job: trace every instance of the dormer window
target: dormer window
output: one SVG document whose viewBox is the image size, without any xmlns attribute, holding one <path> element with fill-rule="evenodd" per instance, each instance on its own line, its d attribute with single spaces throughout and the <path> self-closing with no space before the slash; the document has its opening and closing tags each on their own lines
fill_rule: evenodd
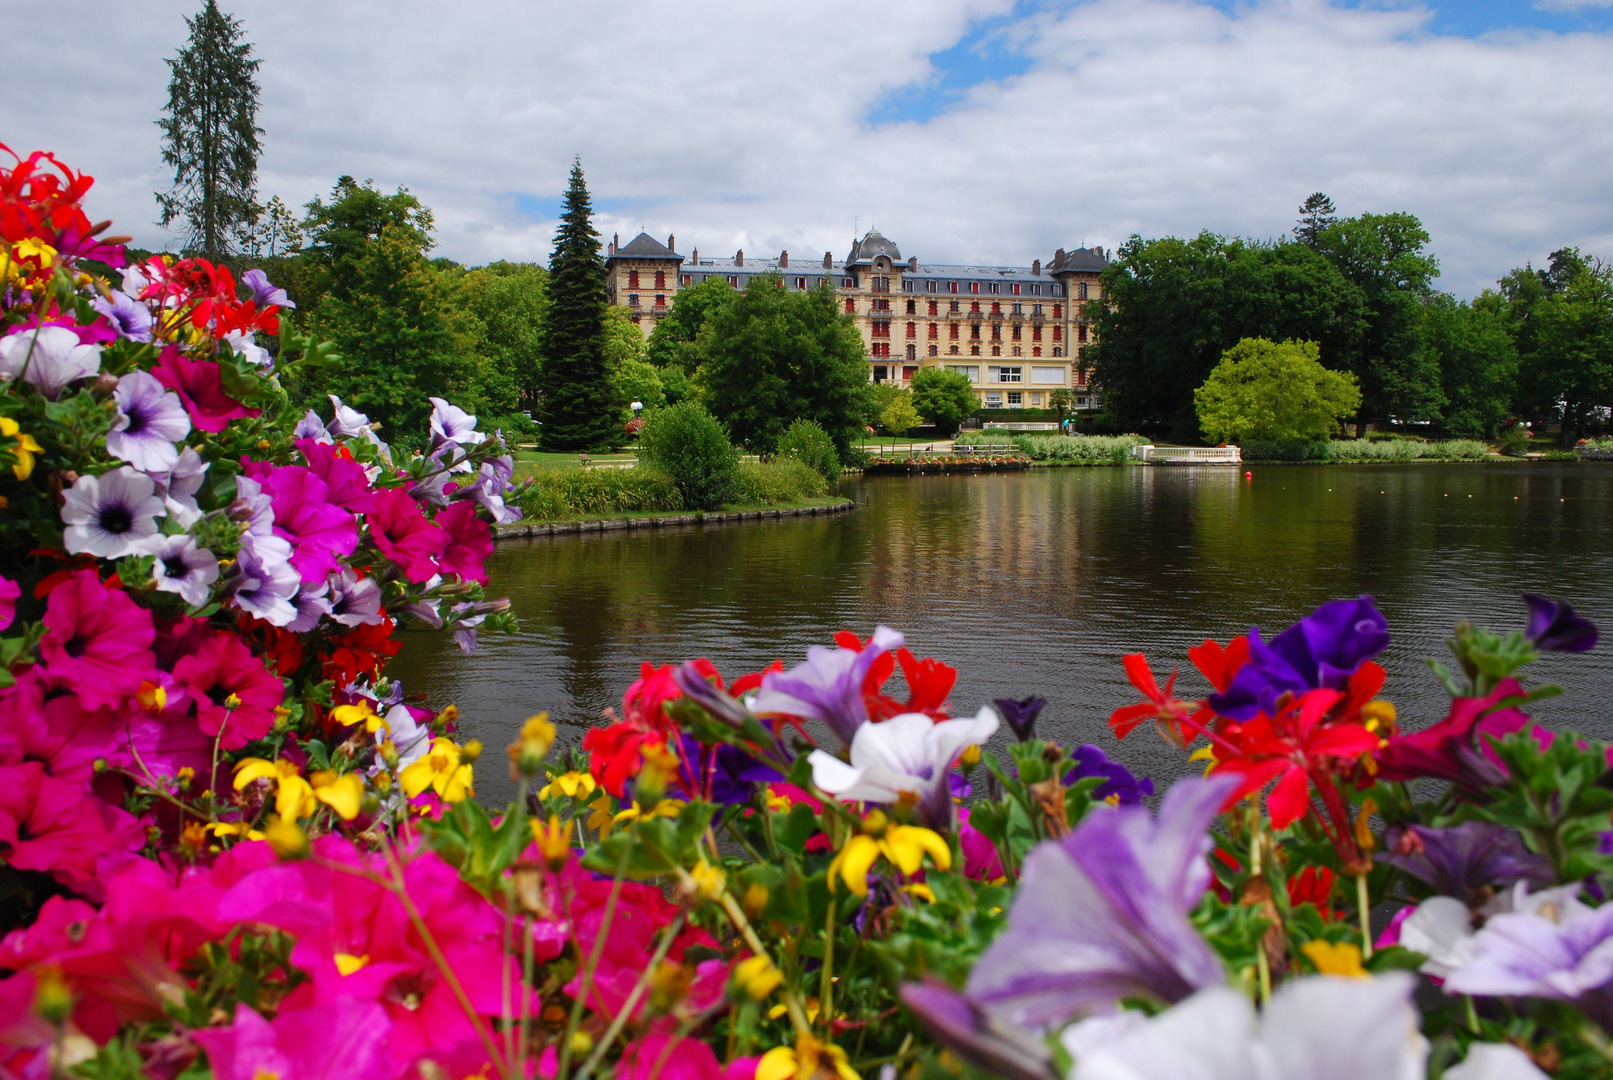
<svg viewBox="0 0 1613 1080">
<path fill-rule="evenodd" d="M 970 282 L 970 290 L 971 294 L 979 295 L 980 289 L 980 283 L 976 281 L 974 282 Z"/>
</svg>

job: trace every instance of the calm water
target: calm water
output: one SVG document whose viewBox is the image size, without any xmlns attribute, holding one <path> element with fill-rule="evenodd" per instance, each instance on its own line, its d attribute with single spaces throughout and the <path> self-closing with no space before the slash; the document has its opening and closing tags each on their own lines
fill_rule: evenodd
<svg viewBox="0 0 1613 1080">
<path fill-rule="evenodd" d="M 522 718 L 544 708 L 575 737 L 619 698 L 644 659 L 659 663 L 709 655 L 730 678 L 782 657 L 788 666 L 843 626 L 867 634 L 881 620 L 905 632 L 913 650 L 959 667 L 954 710 L 968 713 L 993 697 L 1048 697 L 1043 730 L 1064 739 L 1095 742 L 1128 765 L 1162 779 L 1185 772 L 1181 756 L 1146 729 L 1117 744 L 1105 726 L 1110 710 L 1135 699 L 1121 669 L 1120 654 L 1142 649 L 1162 674 L 1180 663 L 1187 696 L 1206 691 L 1185 652 L 1208 636 L 1224 640 L 1256 624 L 1273 633 L 1327 598 L 1374 594 L 1395 637 L 1383 661 L 1404 720 L 1423 724 L 1444 714 L 1444 698 L 1422 658 L 1447 655 L 1442 638 L 1461 617 L 1500 629 L 1523 626 L 1522 590 L 1564 598 L 1605 627 L 1613 627 L 1613 467 L 1576 463 L 1257 467 L 1248 481 L 1241 470 L 1163 467 L 1047 469 L 1024 474 L 846 481 L 858 508 L 837 516 L 509 542 L 489 562 L 493 590 L 509 595 L 523 626 L 520 636 L 488 639 L 477 654 L 463 657 L 445 634 L 413 636 L 393 669 L 411 690 L 460 705 L 469 732 L 495 749 L 508 742 Z M 1535 675 L 1565 683 L 1571 692 L 1537 707 L 1542 720 L 1613 738 L 1613 644 L 1584 657 L 1547 657 Z M 508 795 L 497 765 L 482 771 L 482 795 L 499 801 Z"/>
</svg>

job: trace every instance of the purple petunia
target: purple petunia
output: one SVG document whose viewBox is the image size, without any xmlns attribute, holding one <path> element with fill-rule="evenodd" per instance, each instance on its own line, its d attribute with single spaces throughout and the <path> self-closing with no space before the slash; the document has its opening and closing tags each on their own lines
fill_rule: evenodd
<svg viewBox="0 0 1613 1080">
<path fill-rule="evenodd" d="M 138 553 L 143 543 L 158 533 L 156 518 L 165 514 L 163 501 L 155 495 L 155 485 L 151 478 L 126 465 L 98 476 L 85 474 L 63 493 L 62 520 L 66 524 L 65 547 L 70 554 L 86 553 L 103 558 L 115 559 Z"/>
<path fill-rule="evenodd" d="M 145 543 L 144 552 L 156 557 L 153 573 L 159 591 L 177 593 L 187 603 L 197 608 L 206 604 L 213 584 L 219 578 L 219 565 L 217 557 L 208 549 L 198 547 L 194 538 L 187 535 L 153 537 Z"/>
<path fill-rule="evenodd" d="M 358 576 L 355 570 L 344 568 L 329 579 L 331 609 L 329 613 L 333 620 L 345 626 L 372 625 L 379 623 L 384 617 L 381 607 L 381 591 L 378 583 L 372 578 Z"/>
<path fill-rule="evenodd" d="M 245 271 L 240 281 L 252 291 L 252 299 L 258 307 L 276 306 L 289 309 L 296 309 L 296 304 L 290 300 L 285 290 L 274 286 L 268 279 L 266 273 L 261 269 L 256 268 Z"/>
<path fill-rule="evenodd" d="M 237 607 L 276 626 L 286 626 L 297 618 L 298 611 L 292 602 L 301 590 L 301 576 L 291 564 L 291 545 L 280 537 L 247 531 L 242 534 L 232 582 L 233 601 Z"/>
<path fill-rule="evenodd" d="M 334 441 L 330 433 L 316 412 L 310 409 L 297 424 L 294 430 L 294 437 L 299 440 L 304 439 L 311 439 L 320 444 L 328 444 Z"/>
<path fill-rule="evenodd" d="M 1594 648 L 1598 641 L 1598 631 L 1594 623 L 1576 614 L 1571 606 L 1565 603 L 1560 604 L 1539 595 L 1526 593 L 1522 595 L 1530 610 L 1530 620 L 1525 635 L 1540 651 L 1585 652 Z"/>
<path fill-rule="evenodd" d="M 45 398 L 55 400 L 70 382 L 95 376 L 100 370 L 101 346 L 81 343 L 79 336 L 71 330 L 60 326 L 44 326 L 20 330 L 0 340 L 0 382 L 20 380 L 36 388 Z"/>
<path fill-rule="evenodd" d="M 142 471 L 150 473 L 168 473 L 179 463 L 179 451 L 175 444 L 191 432 L 191 421 L 180 399 L 148 372 L 136 369 L 120 377 L 113 396 L 117 412 L 106 438 L 107 452 Z"/>
<path fill-rule="evenodd" d="M 984 745 L 1001 723 L 995 710 L 983 706 L 974 718 L 957 718 L 935 722 L 921 713 L 904 713 L 879 723 L 865 723 L 857 729 L 850 743 L 850 764 L 819 749 L 809 755 L 814 786 L 844 802 L 868 802 L 895 804 L 905 796 L 915 799 L 919 821 L 933 828 L 951 828 L 955 811 L 948 782 L 949 769 L 967 747 Z"/>
<path fill-rule="evenodd" d="M 1523 881 L 1536 888 L 1552 884 L 1555 879 L 1547 856 L 1530 853 L 1513 831 L 1495 823 L 1473 821 L 1449 828 L 1434 828 L 1415 824 L 1391 828 L 1386 837 L 1386 851 L 1377 857 L 1381 861 L 1393 865 L 1432 886 L 1436 893 L 1449 896 L 1469 905 L 1482 901 L 1488 889 Z"/>
<path fill-rule="evenodd" d="M 1124 998 L 1139 997 L 1171 1004 L 1225 980 L 1225 969 L 1188 917 L 1212 879 L 1206 856 L 1214 844 L 1207 832 L 1236 779 L 1181 779 L 1164 796 L 1157 819 L 1140 806 L 1093 810 L 1063 841 L 1045 841 L 1028 853 L 1006 930 L 985 950 L 970 975 L 966 989 L 972 999 L 1013 1023 L 1041 1027 L 1107 1007 Z"/>
<path fill-rule="evenodd" d="M 993 704 L 1021 743 L 1033 737 L 1037 718 L 1047 703 L 1045 698 L 1033 696 L 1021 700 L 1009 699 L 993 699 Z"/>
<path fill-rule="evenodd" d="M 849 746 L 858 730 L 869 720 L 861 689 L 868 671 L 882 654 L 902 647 L 905 640 L 902 634 L 886 626 L 878 626 L 869 644 L 860 651 L 814 645 L 807 649 L 807 661 L 785 672 L 767 672 L 750 706 L 758 714 L 781 714 L 821 720 Z"/>
<path fill-rule="evenodd" d="M 476 431 L 477 418 L 441 398 L 430 397 L 433 408 L 430 418 L 430 429 L 434 448 L 447 443 L 453 443 L 460 447 L 477 445 L 487 438 L 487 434 Z"/>
<path fill-rule="evenodd" d="M 320 619 L 331 612 L 328 581 L 304 582 L 293 602 L 296 610 L 296 616 L 284 629 L 298 633 L 308 633 L 318 626 Z"/>
<path fill-rule="evenodd" d="M 1124 766 L 1110 760 L 1100 748 L 1090 744 L 1084 744 L 1072 752 L 1073 768 L 1063 776 L 1063 783 L 1069 785 L 1081 779 L 1100 776 L 1104 781 L 1092 791 L 1092 797 L 1102 800 L 1114 800 L 1118 805 L 1131 806 L 1140 804 L 1144 798 L 1154 795 L 1154 785 L 1150 778 L 1139 779 Z"/>
<path fill-rule="evenodd" d="M 152 329 L 153 321 L 150 311 L 145 304 L 139 302 L 125 292 L 114 290 L 110 298 L 98 297 L 92 300 L 92 307 L 115 327 L 120 336 L 134 341 L 149 343 L 153 338 Z"/>
<path fill-rule="evenodd" d="M 169 516 L 183 527 L 188 528 L 201 518 L 202 513 L 195 497 L 201 487 L 210 463 L 203 460 L 193 448 L 186 446 L 180 451 L 176 465 L 166 472 L 150 474 L 156 486 L 156 494 L 163 499 Z"/>
<path fill-rule="evenodd" d="M 1375 608 L 1372 597 L 1364 595 L 1356 599 L 1327 602 L 1273 638 L 1269 644 L 1263 643 L 1257 626 L 1249 631 L 1249 662 L 1239 670 L 1225 693 L 1212 694 L 1208 701 L 1218 714 L 1246 722 L 1259 712 L 1274 716 L 1283 693 L 1298 695 L 1317 688 L 1344 689 L 1362 663 L 1380 654 L 1390 641 L 1385 618 Z"/>
</svg>

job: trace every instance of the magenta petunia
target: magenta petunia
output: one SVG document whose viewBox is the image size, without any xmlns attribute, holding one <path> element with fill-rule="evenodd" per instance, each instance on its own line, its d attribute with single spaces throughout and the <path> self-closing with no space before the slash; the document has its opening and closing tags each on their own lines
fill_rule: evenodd
<svg viewBox="0 0 1613 1080">
<path fill-rule="evenodd" d="M 282 1077 L 288 1080 L 382 1080 L 392 1074 L 386 1063 L 385 1051 L 389 1036 L 386 1012 L 374 1002 L 344 999 L 316 1008 L 282 1010 L 271 1023 L 245 1005 L 239 1005 L 231 1026 L 192 1031 L 191 1037 L 206 1050 L 216 1080 L 258 1080 L 265 1077 Z"/>
<path fill-rule="evenodd" d="M 0 631 L 8 628 L 15 619 L 16 603 L 20 596 L 20 586 L 16 582 L 0 576 Z"/>
<path fill-rule="evenodd" d="M 366 470 L 331 443 L 321 443 L 309 437 L 296 440 L 296 446 L 308 463 L 308 468 L 327 485 L 329 502 L 355 514 L 372 512 L 375 505 L 375 495 L 371 488 Z"/>
<path fill-rule="evenodd" d="M 437 560 L 449 543 L 449 533 L 424 517 L 414 499 L 403 489 L 390 489 L 377 494 L 375 508 L 368 517 L 370 534 L 384 555 L 399 566 L 410 581 L 418 584 L 427 581 L 439 572 Z"/>
<path fill-rule="evenodd" d="M 163 351 L 152 373 L 164 386 L 178 395 L 197 430 L 212 433 L 222 432 L 230 420 L 258 416 L 260 412 L 230 397 L 222 390 L 219 365 L 211 361 L 193 361 L 181 354 L 177 348 L 170 346 Z"/>
<path fill-rule="evenodd" d="M 268 734 L 275 722 L 275 710 L 284 700 L 284 686 L 240 640 L 228 634 L 220 634 L 202 643 L 195 652 L 176 663 L 173 674 L 196 704 L 198 725 L 209 736 L 222 735 L 221 746 L 225 749 L 237 749 Z"/>
<path fill-rule="evenodd" d="M 85 708 L 115 707 L 124 697 L 134 693 L 155 667 L 151 646 L 155 635 L 151 615 L 120 590 L 107 588 L 92 568 L 76 572 L 51 591 L 43 620 L 47 630 L 39 646 L 49 674 L 77 692 Z"/>
<path fill-rule="evenodd" d="M 449 544 L 437 560 L 442 572 L 485 585 L 489 581 L 483 565 L 494 549 L 490 527 L 476 515 L 476 503 L 469 501 L 459 501 L 436 515 L 434 522 L 448 534 Z"/>
<path fill-rule="evenodd" d="M 41 763 L 53 778 L 88 783 L 94 779 L 97 760 L 119 767 L 130 767 L 135 763 L 126 746 L 123 723 L 111 709 L 86 709 L 77 695 L 46 675 L 36 666 L 19 673 L 15 685 L 0 691 L 0 764 L 18 764 L 29 760 Z"/>
<path fill-rule="evenodd" d="M 294 550 L 290 560 L 304 583 L 320 582 L 341 568 L 340 558 L 353 554 L 358 542 L 357 523 L 353 515 L 328 500 L 328 486 L 310 470 L 299 466 L 285 466 L 276 469 L 262 482 L 264 492 L 270 495 L 274 513 L 274 533 L 292 544 Z"/>
<path fill-rule="evenodd" d="M 724 1072 L 711 1048 L 702 1040 L 685 1036 L 657 1033 L 629 1043 L 625 1047 L 616 1068 L 616 1080 L 711 1080 L 724 1080 Z"/>
<path fill-rule="evenodd" d="M 95 889 L 98 862 L 105 856 L 138 851 L 145 841 L 145 830 L 133 816 L 88 794 L 83 783 L 60 780 L 48 775 L 39 761 L 0 767 L 0 858 L 16 869 L 48 872 L 62 883 L 82 893 Z"/>
</svg>

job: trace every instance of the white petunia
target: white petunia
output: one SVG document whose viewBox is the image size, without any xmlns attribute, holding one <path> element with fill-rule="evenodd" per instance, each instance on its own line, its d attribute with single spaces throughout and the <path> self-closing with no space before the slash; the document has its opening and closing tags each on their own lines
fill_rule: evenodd
<svg viewBox="0 0 1613 1080">
<path fill-rule="evenodd" d="M 944 827 L 951 821 L 952 805 L 946 777 L 948 771 L 964 748 L 984 744 L 1001 724 L 996 711 L 984 706 L 972 719 L 952 719 L 937 723 L 922 713 L 902 714 L 880 723 L 866 723 L 857 729 L 850 746 L 850 765 L 819 749 L 810 754 L 814 785 L 843 802 L 895 803 L 905 792 L 917 797 L 919 811 L 926 823 Z"/>
<path fill-rule="evenodd" d="M 165 514 L 164 502 L 155 495 L 155 485 L 151 478 L 126 465 L 98 476 L 88 475 L 79 477 L 72 487 L 63 492 L 62 520 L 66 524 L 65 547 L 72 554 L 88 553 L 103 558 L 119 558 L 138 553 L 144 541 L 158 533 L 156 518 Z"/>
</svg>

